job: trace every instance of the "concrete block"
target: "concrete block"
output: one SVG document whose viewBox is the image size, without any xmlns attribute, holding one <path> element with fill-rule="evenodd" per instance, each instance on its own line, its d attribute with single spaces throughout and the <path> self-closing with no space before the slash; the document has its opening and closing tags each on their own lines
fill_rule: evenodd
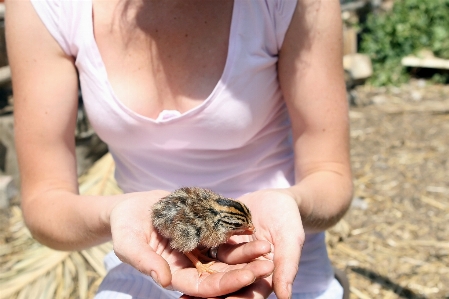
<svg viewBox="0 0 449 299">
<path fill-rule="evenodd" d="M 345 70 L 351 74 L 352 79 L 357 80 L 366 79 L 371 76 L 373 72 L 371 60 L 367 55 L 357 53 L 355 54 L 348 54 L 343 57 L 343 65 Z"/>
</svg>

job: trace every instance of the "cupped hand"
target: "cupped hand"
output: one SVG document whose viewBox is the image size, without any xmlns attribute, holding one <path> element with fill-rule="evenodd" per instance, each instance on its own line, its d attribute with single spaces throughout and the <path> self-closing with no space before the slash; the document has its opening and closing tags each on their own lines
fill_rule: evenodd
<svg viewBox="0 0 449 299">
<path fill-rule="evenodd" d="M 131 193 L 127 199 L 117 204 L 110 213 L 110 223 L 114 249 L 115 254 L 124 262 L 129 264 L 144 274 L 149 275 L 162 287 L 173 289 L 192 296 L 203 297 L 214 297 L 235 292 L 251 284 L 257 279 L 270 275 L 273 271 L 273 265 L 272 261 L 255 260 L 260 256 L 271 252 L 269 243 L 262 241 L 251 242 L 229 247 L 227 253 L 220 253 L 223 260 L 233 259 L 241 262 L 229 264 L 217 261 L 212 267 L 217 273 L 199 275 L 196 269 L 188 258 L 183 254 L 170 248 L 168 240 L 159 235 L 152 225 L 151 220 L 151 206 L 169 193 L 165 191 L 151 191 L 139 193 Z"/>
<path fill-rule="evenodd" d="M 236 292 L 223 297 L 228 299 L 257 298 L 267 298 L 273 290 L 278 298 L 282 299 L 291 298 L 292 285 L 297 272 L 302 246 L 305 239 L 305 235 L 301 220 L 297 203 L 288 191 L 280 189 L 258 191 L 243 196 L 237 199 L 247 204 L 251 212 L 253 223 L 257 231 L 251 236 L 235 236 L 230 240 L 238 243 L 253 240 L 266 241 L 272 244 L 272 251 L 268 254 L 264 255 L 264 259 L 273 261 L 275 269 L 273 275 L 258 280 L 249 286 L 242 289 Z M 226 245 L 221 245 L 218 254 L 218 258 L 223 261 L 231 264 L 237 262 L 241 262 L 241 258 L 245 256 L 244 254 L 236 255 L 234 249 L 229 253 Z M 184 296 L 183 299 L 190 299 L 195 298 L 190 296 Z"/>
</svg>

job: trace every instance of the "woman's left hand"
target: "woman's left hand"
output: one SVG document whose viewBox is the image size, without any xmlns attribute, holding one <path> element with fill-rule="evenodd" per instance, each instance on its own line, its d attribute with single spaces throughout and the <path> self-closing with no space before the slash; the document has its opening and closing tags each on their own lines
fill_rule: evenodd
<svg viewBox="0 0 449 299">
<path fill-rule="evenodd" d="M 252 284 L 234 293 L 221 297 L 238 299 L 247 298 L 267 298 L 273 290 L 278 298 L 283 299 L 291 298 L 292 289 L 292 285 L 297 272 L 302 246 L 305 239 L 305 235 L 301 220 L 297 203 L 293 197 L 287 190 L 277 189 L 259 191 L 242 196 L 238 200 L 243 202 L 247 205 L 251 212 L 253 222 L 257 232 L 250 236 L 233 236 L 229 242 L 236 244 L 248 241 L 259 240 L 264 240 L 272 243 L 272 249 L 271 253 L 264 255 L 264 259 L 273 260 L 275 270 L 273 274 L 265 278 L 257 280 Z M 235 250 L 236 245 L 230 244 L 224 244 L 219 247 L 218 254 L 218 259 L 228 264 L 236 264 L 250 261 L 245 257 L 250 257 L 252 253 Z M 195 297 L 183 296 L 182 299 L 191 299 Z M 228 252 L 232 250 L 233 254 Z"/>
</svg>

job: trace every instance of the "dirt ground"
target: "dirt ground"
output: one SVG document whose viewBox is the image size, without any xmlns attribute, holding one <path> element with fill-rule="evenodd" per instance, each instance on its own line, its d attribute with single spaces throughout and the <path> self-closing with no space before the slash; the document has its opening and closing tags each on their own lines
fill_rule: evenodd
<svg viewBox="0 0 449 299">
<path fill-rule="evenodd" d="M 351 151 L 355 189 L 353 205 L 342 221 L 328 233 L 329 250 L 333 263 L 349 275 L 351 286 L 351 298 L 449 298 L 449 92 L 449 86 L 426 86 L 425 81 L 416 81 L 400 88 L 379 88 L 361 87 L 356 90 L 356 105 L 351 108 Z"/>
</svg>

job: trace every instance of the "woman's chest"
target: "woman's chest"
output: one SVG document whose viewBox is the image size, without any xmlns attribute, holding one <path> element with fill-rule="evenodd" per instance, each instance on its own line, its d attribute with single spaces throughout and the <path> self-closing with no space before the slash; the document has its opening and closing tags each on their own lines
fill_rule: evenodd
<svg viewBox="0 0 449 299">
<path fill-rule="evenodd" d="M 260 2 L 235 1 L 231 20 L 227 24 L 229 33 L 220 35 L 225 47 L 220 47 L 217 35 L 208 52 L 196 43 L 180 46 L 180 56 L 173 55 L 175 50 L 163 45 L 179 43 L 183 35 L 172 32 L 177 39 L 165 40 L 172 27 L 158 30 L 165 33 L 158 42 L 151 40 L 149 44 L 147 36 L 138 32 L 127 36 L 132 42 L 127 43 L 119 29 L 111 27 L 109 23 L 104 24 L 97 19 L 95 42 L 81 43 L 77 59 L 84 99 L 91 123 L 101 138 L 109 144 L 111 148 L 134 147 L 145 153 L 149 148 L 180 149 L 190 148 L 215 150 L 236 148 L 274 132 L 285 125 L 285 112 L 277 77 L 276 65 L 277 59 L 272 24 L 267 20 L 247 17 L 251 14 L 264 15 L 264 5 L 257 5 L 258 11 L 253 7 Z M 166 110 L 177 110 L 166 118 L 158 119 L 159 113 Z M 217 68 L 218 53 L 224 49 L 221 66 Z M 204 39 L 207 33 L 194 41 Z M 185 52 L 192 54 L 180 57 Z M 110 31 L 109 39 L 104 37 Z M 119 21 L 113 26 L 121 26 Z"/>
<path fill-rule="evenodd" d="M 146 1 L 121 7 L 106 4 L 100 1 L 94 1 L 94 34 L 96 43 L 107 73 L 108 80 L 117 99 L 130 109 L 140 115 L 155 119 L 162 110 L 176 110 L 183 113 L 201 104 L 213 91 L 222 75 L 227 61 L 230 30 L 232 19 L 233 1 L 221 1 L 217 3 L 209 1 L 201 1 L 202 5 L 197 1 L 180 2 L 174 1 L 168 4 L 164 1 L 157 2 Z"/>
</svg>

